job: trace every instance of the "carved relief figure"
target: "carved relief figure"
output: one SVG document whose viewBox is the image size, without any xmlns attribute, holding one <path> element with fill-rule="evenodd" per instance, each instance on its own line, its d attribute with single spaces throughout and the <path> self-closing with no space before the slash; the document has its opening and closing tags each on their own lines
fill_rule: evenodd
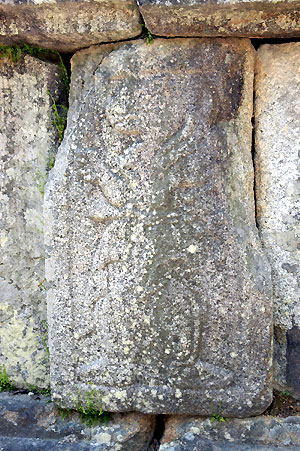
<svg viewBox="0 0 300 451">
<path fill-rule="evenodd" d="M 79 340 L 83 348 L 99 343 L 99 354 L 79 364 L 77 372 L 79 381 L 89 381 L 103 386 L 132 385 L 157 386 L 165 384 L 172 389 L 180 388 L 201 389 L 207 387 L 227 387 L 232 381 L 231 371 L 208 362 L 204 354 L 207 317 L 210 313 L 206 261 L 209 257 L 209 236 L 215 227 L 222 232 L 213 238 L 220 241 L 220 255 L 223 236 L 227 234 L 224 213 L 226 206 L 222 191 L 222 179 L 218 164 L 218 148 L 214 149 L 218 131 L 214 122 L 217 111 L 216 92 L 197 92 L 197 74 L 191 76 L 191 88 L 184 93 L 179 75 L 170 71 L 162 92 L 160 80 L 154 74 L 147 74 L 134 83 L 132 78 L 110 78 L 110 93 L 103 107 L 99 108 L 99 130 L 96 134 L 93 147 L 77 149 L 85 162 L 82 167 L 87 208 L 86 212 L 93 232 L 98 238 L 90 257 L 90 270 L 86 277 L 86 301 L 90 310 L 90 319 Z M 108 83 L 103 72 L 98 74 L 97 85 Z M 86 167 L 92 167 L 92 176 L 85 174 Z M 214 193 L 215 203 L 210 202 Z"/>
</svg>

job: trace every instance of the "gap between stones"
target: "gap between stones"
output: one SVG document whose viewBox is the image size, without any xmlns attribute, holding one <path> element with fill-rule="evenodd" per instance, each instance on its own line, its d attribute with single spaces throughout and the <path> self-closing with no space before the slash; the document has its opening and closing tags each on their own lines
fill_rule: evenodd
<svg viewBox="0 0 300 451">
<path fill-rule="evenodd" d="M 151 440 L 147 449 L 147 451 L 155 451 L 159 450 L 161 442 L 161 440 L 163 437 L 165 430 L 165 416 L 162 414 L 158 414 L 157 416 L 156 414 L 155 422 L 152 439 Z"/>
<path fill-rule="evenodd" d="M 260 231 L 258 221 L 257 208 L 256 187 L 256 178 L 255 157 L 255 76 L 254 74 L 253 85 L 253 111 L 251 120 L 252 130 L 251 152 L 252 161 L 253 167 L 253 191 L 254 203 L 254 207 L 255 223 L 259 234 Z"/>
</svg>

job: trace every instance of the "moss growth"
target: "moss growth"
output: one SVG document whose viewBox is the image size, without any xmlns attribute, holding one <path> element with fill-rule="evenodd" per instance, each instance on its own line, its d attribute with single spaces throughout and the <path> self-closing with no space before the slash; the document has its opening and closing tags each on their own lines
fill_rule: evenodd
<svg viewBox="0 0 300 451">
<path fill-rule="evenodd" d="M 65 106 L 61 104 L 56 104 L 55 100 L 49 91 L 48 93 L 52 101 L 53 119 L 53 123 L 55 126 L 59 135 L 59 143 L 62 141 L 67 122 L 67 116 L 68 108 Z M 54 165 L 55 160 L 53 154 L 51 157 L 51 163 L 49 160 L 48 164 L 48 168 L 51 169 Z"/>
<path fill-rule="evenodd" d="M 215 421 L 220 422 L 226 422 L 227 420 L 227 418 L 226 417 L 222 415 L 221 410 L 221 403 L 220 401 L 219 407 L 217 412 L 215 412 L 214 406 L 212 402 L 212 412 L 210 420 L 211 424 Z"/>
<path fill-rule="evenodd" d="M 20 47 L 18 45 L 4 46 L 1 45 L 0 48 L 0 59 L 6 58 L 11 61 L 15 63 L 16 62 L 20 59 L 22 55 L 22 51 Z"/>
<path fill-rule="evenodd" d="M 4 391 L 8 391 L 13 390 L 15 389 L 14 385 L 10 382 L 5 368 L 4 366 L 0 366 L 0 392 Z"/>
<path fill-rule="evenodd" d="M 96 390 L 91 387 L 89 391 L 85 393 L 85 404 L 83 403 L 80 391 L 78 389 L 78 400 L 74 399 L 75 409 L 80 413 L 80 419 L 85 425 L 90 427 L 103 424 L 103 423 L 107 424 L 109 420 L 110 416 L 108 412 L 103 412 L 101 405 L 101 396 L 98 395 Z"/>
<path fill-rule="evenodd" d="M 66 419 L 74 412 L 80 413 L 79 414 L 80 421 L 84 424 L 89 427 L 93 427 L 99 425 L 105 424 L 107 425 L 110 419 L 110 415 L 108 412 L 104 412 L 101 406 L 101 396 L 99 396 L 96 390 L 91 387 L 84 395 L 85 403 L 78 388 L 78 396 L 73 398 L 74 405 L 74 409 L 66 408 L 58 405 L 58 410 L 63 421 Z"/>
<path fill-rule="evenodd" d="M 57 65 L 60 70 L 60 75 L 62 80 L 64 84 L 67 95 L 69 94 L 69 78 L 67 70 L 61 55 L 58 51 L 46 49 L 39 47 L 34 46 L 27 44 L 18 44 L 6 46 L 0 45 L 0 59 L 6 58 L 14 63 L 18 62 L 23 55 L 27 55 L 43 60 L 48 57 L 54 55 L 57 57 L 58 61 Z"/>
<path fill-rule="evenodd" d="M 36 394 L 40 394 L 44 396 L 51 396 L 51 389 L 50 387 L 46 388 L 40 388 L 35 385 L 27 384 L 27 388 L 32 392 Z"/>
<path fill-rule="evenodd" d="M 46 56 L 49 55 L 50 51 L 46 49 L 39 47 L 32 46 L 27 44 L 22 44 L 20 45 L 14 45 L 4 46 L 0 45 L 0 59 L 6 58 L 15 63 L 21 58 L 23 54 L 26 54 L 37 58 L 42 59 Z M 52 52 L 53 54 L 57 52 Z"/>
<path fill-rule="evenodd" d="M 147 27 L 146 25 L 143 25 L 146 36 L 146 43 L 150 45 L 151 44 L 152 44 L 155 37 L 155 36 L 152 35 L 150 31 Z"/>
</svg>

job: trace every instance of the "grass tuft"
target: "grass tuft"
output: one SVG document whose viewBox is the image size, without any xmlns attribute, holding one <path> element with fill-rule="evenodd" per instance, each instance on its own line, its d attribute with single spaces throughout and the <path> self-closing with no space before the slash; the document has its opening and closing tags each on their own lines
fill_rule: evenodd
<svg viewBox="0 0 300 451">
<path fill-rule="evenodd" d="M 0 392 L 5 391 L 10 391 L 15 389 L 14 385 L 10 382 L 5 368 L 4 366 L 0 366 Z"/>
<path fill-rule="evenodd" d="M 85 406 L 83 403 L 80 391 L 78 389 L 78 399 L 74 401 L 75 405 L 75 409 L 79 412 L 80 416 L 80 420 L 87 426 L 92 427 L 98 425 L 102 425 L 103 423 L 107 424 L 109 420 L 110 416 L 108 412 L 104 412 L 101 406 L 101 396 L 98 396 L 97 391 L 91 387 L 89 391 L 85 393 L 86 402 Z"/>
</svg>

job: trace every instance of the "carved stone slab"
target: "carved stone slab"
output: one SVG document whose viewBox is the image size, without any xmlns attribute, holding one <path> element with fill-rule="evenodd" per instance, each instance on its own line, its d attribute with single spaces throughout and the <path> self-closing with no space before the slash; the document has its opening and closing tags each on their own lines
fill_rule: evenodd
<svg viewBox="0 0 300 451">
<path fill-rule="evenodd" d="M 256 105 L 255 110 L 256 132 L 256 175 L 258 222 L 262 239 L 272 270 L 274 289 L 275 344 L 275 365 L 276 383 L 279 389 L 285 387 L 300 399 L 300 290 L 299 286 L 300 270 L 300 219 L 299 215 L 300 205 L 300 100 L 300 74 L 299 70 L 300 52 L 300 42 L 281 45 L 264 45 L 258 50 L 256 69 Z"/>
<path fill-rule="evenodd" d="M 136 410 L 151 413 L 193 413 L 209 415 L 220 408 L 226 416 L 247 416 L 263 411 L 271 399 L 271 364 L 272 310 L 269 286 L 269 267 L 262 253 L 255 223 L 251 150 L 251 128 L 254 52 L 248 40 L 157 39 L 152 46 L 141 41 L 99 47 L 74 55 L 72 63 L 73 103 L 69 125 L 46 195 L 46 244 L 48 249 L 47 274 L 50 287 L 48 300 L 51 356 L 51 376 L 54 398 L 64 405 L 72 406 L 93 389 L 102 395 L 102 408 L 114 411 Z M 85 58 L 90 68 L 90 76 L 82 67 Z"/>
<path fill-rule="evenodd" d="M 30 384 L 39 387 L 49 387 L 49 366 L 48 357 L 40 336 L 46 333 L 42 321 L 46 321 L 46 303 L 43 235 L 43 191 L 47 176 L 46 171 L 50 156 L 53 156 L 57 147 L 58 135 L 53 122 L 52 102 L 49 92 L 58 105 L 63 101 L 64 89 L 59 70 L 55 64 L 38 60 L 29 56 L 24 56 L 15 64 L 4 58 L 0 60 L 0 365 L 5 367 L 9 377 L 19 388 Z"/>
<path fill-rule="evenodd" d="M 139 8 L 147 26 L 153 34 L 161 36 L 202 36 L 268 37 L 300 36 L 300 21 L 299 0 L 290 0 L 284 1 L 278 0 L 161 0 L 137 0 Z"/>
<path fill-rule="evenodd" d="M 27 1 L 19 0 L 0 0 L 0 43 L 6 45 L 23 42 L 37 46 L 71 53 L 79 49 L 103 42 L 118 41 L 138 36 L 142 30 L 140 15 L 135 0 L 98 0 L 94 1 L 74 0 L 69 1 L 63 0 L 31 0 Z"/>
</svg>

